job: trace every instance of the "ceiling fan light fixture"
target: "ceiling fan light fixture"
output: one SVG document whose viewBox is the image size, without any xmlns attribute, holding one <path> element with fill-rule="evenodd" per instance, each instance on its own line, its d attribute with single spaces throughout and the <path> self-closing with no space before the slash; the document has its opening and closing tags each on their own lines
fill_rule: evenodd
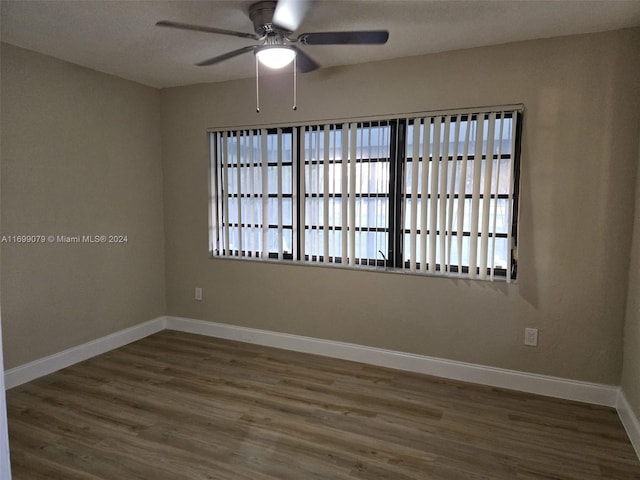
<svg viewBox="0 0 640 480">
<path fill-rule="evenodd" d="M 285 46 L 266 46 L 256 50 L 255 54 L 261 64 L 273 69 L 279 69 L 291 63 L 294 59 L 296 55 L 296 52 L 293 48 Z"/>
</svg>

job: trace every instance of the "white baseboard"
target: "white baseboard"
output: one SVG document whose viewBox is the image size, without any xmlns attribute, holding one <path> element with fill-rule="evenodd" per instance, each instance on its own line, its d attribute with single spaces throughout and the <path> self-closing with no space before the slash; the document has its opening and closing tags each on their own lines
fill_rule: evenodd
<svg viewBox="0 0 640 480">
<path fill-rule="evenodd" d="M 168 316 L 157 318 L 141 324 L 5 371 L 5 388 L 9 389 L 92 357 L 106 352 L 166 329 L 198 334 L 353 361 L 474 383 L 619 408 L 619 387 L 578 381 L 473 364 L 341 342 L 185 318 Z"/>
<path fill-rule="evenodd" d="M 617 406 L 619 387 L 578 381 L 479 365 L 353 344 L 262 330 L 178 317 L 166 317 L 166 328 L 179 331 L 204 335 L 331 357 L 430 375 L 560 398 L 613 407 Z"/>
<path fill-rule="evenodd" d="M 640 459 L 640 423 L 633 410 L 627 400 L 623 390 L 620 390 L 616 407 L 619 416 L 639 459 Z"/>
<path fill-rule="evenodd" d="M 98 355 L 120 347 L 165 329 L 166 317 L 157 318 L 71 348 L 5 371 L 5 388 L 9 389 Z"/>
<path fill-rule="evenodd" d="M 166 329 L 174 330 L 319 355 L 469 382 L 616 408 L 636 452 L 640 459 L 640 424 L 622 391 L 616 386 L 591 383 L 479 365 L 341 342 L 179 317 L 160 317 L 138 325 L 5 371 L 5 388 L 9 389 L 98 355 L 120 347 Z"/>
</svg>

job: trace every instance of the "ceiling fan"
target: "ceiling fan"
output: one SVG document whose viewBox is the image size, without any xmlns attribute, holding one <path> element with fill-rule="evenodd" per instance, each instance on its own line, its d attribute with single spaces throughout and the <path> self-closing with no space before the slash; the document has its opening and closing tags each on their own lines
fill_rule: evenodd
<svg viewBox="0 0 640 480">
<path fill-rule="evenodd" d="M 197 63 L 198 67 L 213 65 L 245 53 L 253 52 L 259 62 L 271 68 L 281 68 L 295 60 L 296 68 L 303 74 L 317 69 L 321 66 L 297 45 L 311 46 L 316 45 L 381 45 L 387 42 L 389 35 L 387 30 L 330 32 L 303 33 L 295 37 L 291 36 L 299 27 L 308 8 L 309 0 L 281 0 L 277 1 L 260 1 L 249 6 L 249 15 L 254 27 L 255 34 L 164 20 L 157 22 L 157 26 L 233 36 L 256 40 L 257 44 L 244 47 Z"/>
</svg>

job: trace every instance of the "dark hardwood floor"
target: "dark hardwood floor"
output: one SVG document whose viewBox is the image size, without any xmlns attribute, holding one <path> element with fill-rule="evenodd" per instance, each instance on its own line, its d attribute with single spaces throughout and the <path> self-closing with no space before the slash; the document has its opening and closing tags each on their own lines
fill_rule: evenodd
<svg viewBox="0 0 640 480">
<path fill-rule="evenodd" d="M 136 479 L 303 480 L 326 479 L 361 480 L 441 480 L 640 479 L 640 464 L 614 409 L 435 378 L 344 361 L 170 331 L 165 331 L 124 347 L 7 391 L 12 469 L 14 480 Z"/>
</svg>

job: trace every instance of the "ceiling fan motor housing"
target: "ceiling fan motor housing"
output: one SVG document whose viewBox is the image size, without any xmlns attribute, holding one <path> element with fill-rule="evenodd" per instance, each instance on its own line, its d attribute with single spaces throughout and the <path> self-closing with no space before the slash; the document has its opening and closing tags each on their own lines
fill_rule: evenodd
<svg viewBox="0 0 640 480">
<path fill-rule="evenodd" d="M 283 30 L 273 25 L 273 18 L 277 2 L 275 1 L 261 1 L 251 5 L 249 9 L 249 16 L 254 26 L 255 32 L 261 37 L 275 32 L 276 30 L 281 32 Z"/>
</svg>

